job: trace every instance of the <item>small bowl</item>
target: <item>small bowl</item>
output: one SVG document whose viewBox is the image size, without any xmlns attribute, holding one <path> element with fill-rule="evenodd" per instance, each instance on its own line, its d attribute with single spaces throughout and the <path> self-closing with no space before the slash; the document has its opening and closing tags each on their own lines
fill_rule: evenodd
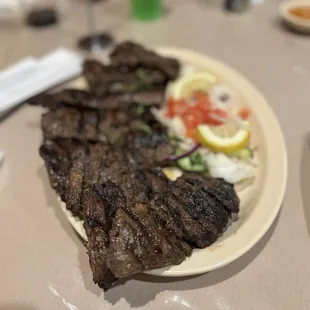
<svg viewBox="0 0 310 310">
<path fill-rule="evenodd" d="M 305 7 L 310 9 L 310 0 L 291 0 L 281 3 L 281 4 L 279 8 L 279 12 L 284 22 L 292 29 L 298 32 L 310 34 L 310 18 L 304 18 L 296 16 L 291 13 L 291 9 L 297 8 L 301 8 Z"/>
</svg>

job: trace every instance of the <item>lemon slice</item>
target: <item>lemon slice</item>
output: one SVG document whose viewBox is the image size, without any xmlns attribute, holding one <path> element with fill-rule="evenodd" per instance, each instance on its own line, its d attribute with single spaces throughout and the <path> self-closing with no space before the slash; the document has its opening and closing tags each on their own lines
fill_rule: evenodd
<svg viewBox="0 0 310 310">
<path fill-rule="evenodd" d="M 227 154 L 235 152 L 247 147 L 251 136 L 250 125 L 248 122 L 243 122 L 241 126 L 237 124 L 226 124 L 219 126 L 209 126 L 204 124 L 197 127 L 197 133 L 200 143 L 213 151 L 227 153 Z"/>
<path fill-rule="evenodd" d="M 212 74 L 208 72 L 197 72 L 195 73 L 194 73 L 184 77 L 177 81 L 171 91 L 172 91 L 171 95 L 176 99 L 181 99 L 185 98 L 185 99 L 190 97 L 194 91 L 207 91 L 218 82 L 219 82 L 219 78 Z"/>
</svg>

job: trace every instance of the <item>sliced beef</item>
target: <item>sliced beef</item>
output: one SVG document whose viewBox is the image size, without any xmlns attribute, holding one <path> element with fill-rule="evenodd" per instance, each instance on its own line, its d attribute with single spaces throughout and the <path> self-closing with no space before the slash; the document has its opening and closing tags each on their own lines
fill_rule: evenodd
<svg viewBox="0 0 310 310">
<path fill-rule="evenodd" d="M 88 238 L 87 247 L 90 265 L 93 275 L 93 280 L 102 288 L 106 290 L 115 282 L 116 278 L 107 265 L 109 242 L 109 231 L 111 228 L 111 215 L 114 205 L 111 207 L 104 199 L 105 196 L 100 187 L 92 184 L 87 190 L 85 194 L 85 198 L 84 227 Z M 114 197 L 114 202 L 118 202 L 117 197 Z M 123 198 L 119 197 L 119 201 Z"/>
<path fill-rule="evenodd" d="M 232 187 L 222 180 L 217 180 L 198 173 L 186 173 L 174 182 L 170 182 L 163 174 L 160 169 L 146 163 L 139 165 L 123 150 L 118 150 L 108 143 L 91 143 L 66 139 L 46 140 L 41 148 L 41 154 L 45 160 L 52 185 L 59 192 L 70 211 L 84 219 L 84 225 L 88 239 L 87 247 L 95 283 L 107 290 L 117 278 L 124 277 L 142 271 L 181 263 L 191 253 L 192 249 L 205 247 L 213 243 L 223 232 L 231 215 L 231 210 L 238 210 L 239 201 Z M 234 208 L 228 207 L 230 202 Z"/>
<path fill-rule="evenodd" d="M 109 289 L 118 278 L 126 277 L 139 272 L 156 268 L 179 264 L 197 248 L 202 248 L 210 245 L 222 234 L 232 214 L 239 211 L 239 200 L 234 190 L 233 186 L 220 179 L 214 179 L 201 173 L 186 173 L 174 182 L 169 181 L 161 170 L 160 165 L 173 151 L 165 129 L 156 120 L 151 112 L 151 106 L 158 106 L 162 103 L 164 91 L 167 83 L 179 74 L 180 66 L 177 61 L 159 56 L 137 44 L 128 42 L 118 45 L 111 56 L 111 63 L 108 67 L 93 60 L 84 62 L 84 72 L 91 91 L 68 89 L 36 98 L 33 102 L 49 108 L 48 112 L 43 115 L 41 122 L 44 138 L 40 153 L 45 162 L 51 185 L 66 204 L 67 209 L 83 220 L 87 238 L 87 249 L 94 282 L 105 290 Z"/>
<path fill-rule="evenodd" d="M 59 91 L 51 93 L 45 93 L 37 96 L 29 100 L 29 103 L 33 105 L 39 105 L 51 109 L 57 109 L 63 107 L 87 108 L 94 109 L 98 109 L 97 97 L 93 94 L 85 90 L 76 89 L 70 88 L 66 88 L 68 89 L 63 89 Z"/>
<path fill-rule="evenodd" d="M 165 192 L 163 202 L 170 207 L 173 211 L 175 222 L 179 224 L 184 234 L 184 238 L 191 246 L 201 248 L 208 246 L 214 242 L 222 233 L 226 227 L 231 214 L 226 208 L 226 207 L 203 190 L 203 185 L 213 179 L 200 174 L 185 174 L 175 182 L 171 184 L 169 188 Z M 192 186 L 191 180 L 195 175 L 199 175 L 201 181 Z M 226 195 L 231 196 L 233 192 L 236 200 L 238 199 L 232 187 Z"/>
<path fill-rule="evenodd" d="M 108 65 L 103 64 L 96 60 L 92 59 L 86 60 L 83 65 L 83 73 L 87 81 L 90 91 L 70 88 L 49 94 L 43 94 L 29 100 L 29 103 L 35 105 L 41 105 L 50 109 L 53 109 L 65 106 L 69 107 L 106 110 L 118 108 L 126 109 L 133 103 L 137 103 L 148 106 L 161 106 L 164 100 L 164 96 L 168 82 L 177 78 L 180 71 L 180 65 L 177 60 L 160 56 L 153 52 L 146 49 L 140 45 L 129 42 L 117 45 L 111 56 L 111 63 Z"/>
<path fill-rule="evenodd" d="M 41 146 L 39 151 L 41 156 L 44 160 L 45 164 L 48 174 L 50 183 L 53 189 L 60 195 L 61 199 L 65 201 L 66 199 L 68 187 L 68 178 L 67 178 L 72 162 L 71 157 L 68 153 L 68 148 L 71 147 L 67 144 L 62 145 L 62 141 L 46 140 Z"/>
<path fill-rule="evenodd" d="M 157 166 L 165 160 L 169 156 L 173 153 L 173 148 L 166 133 L 164 132 L 154 132 L 150 134 L 146 134 L 142 132 L 135 132 L 127 136 L 125 141 L 124 148 L 130 150 L 129 154 L 134 162 L 140 163 L 156 164 Z"/>
<path fill-rule="evenodd" d="M 88 59 L 83 63 L 83 73 L 92 92 L 101 97 L 111 94 L 115 94 L 132 92 L 155 89 L 161 89 L 161 92 L 164 92 L 168 80 L 162 72 L 142 67 L 132 70 L 126 66 L 113 66 L 111 65 L 107 66 L 96 60 Z"/>
<path fill-rule="evenodd" d="M 202 174 L 187 173 L 186 182 L 194 186 L 199 186 L 200 190 L 207 194 L 214 200 L 218 202 L 226 208 L 229 212 L 234 213 L 238 213 L 239 209 L 240 201 L 234 189 L 234 185 L 225 181 L 226 180 L 209 177 L 206 177 Z"/>
<path fill-rule="evenodd" d="M 51 110 L 43 115 L 41 124 L 44 135 L 46 139 L 70 138 L 83 141 L 96 142 L 107 142 L 116 145 L 125 150 L 129 157 L 135 162 L 140 164 L 145 163 L 153 164 L 163 162 L 168 156 L 172 154 L 173 150 L 167 135 L 167 130 L 156 122 L 150 111 L 145 108 L 143 113 L 139 116 L 135 111 L 136 107 L 134 106 L 126 112 L 119 110 L 104 111 L 86 110 L 81 110 L 65 107 Z"/>
<path fill-rule="evenodd" d="M 186 257 L 185 253 L 169 240 L 166 237 L 161 231 L 152 217 L 148 212 L 148 206 L 144 204 L 136 204 L 128 209 L 118 209 L 115 217 L 113 220 L 112 228 L 109 233 L 110 241 L 108 258 L 107 263 L 111 271 L 119 278 L 126 277 L 141 271 L 167 266 L 173 264 L 180 264 Z"/>
<path fill-rule="evenodd" d="M 68 176 L 68 186 L 66 203 L 67 209 L 71 211 L 73 214 L 77 215 L 81 214 L 83 210 L 82 201 L 82 196 L 84 177 L 89 162 L 88 158 L 87 149 L 81 145 L 76 147 L 72 154 L 72 164 Z"/>
<path fill-rule="evenodd" d="M 115 142 L 120 137 L 124 136 L 129 130 L 128 124 L 130 123 L 132 117 L 130 113 L 126 113 L 119 111 L 110 111 L 104 112 L 92 110 L 83 110 L 65 107 L 60 107 L 62 108 L 53 109 L 49 111 L 42 116 L 41 126 L 45 138 L 49 139 L 62 138 L 70 138 L 89 141 L 108 141 Z"/>
<path fill-rule="evenodd" d="M 131 42 L 126 42 L 119 44 L 111 54 L 110 56 L 111 60 L 111 64 L 114 66 L 125 66 L 131 68 L 136 68 L 141 66 L 152 69 L 155 69 L 165 74 L 170 80 L 174 80 L 179 74 L 180 70 L 180 63 L 174 59 L 161 56 L 152 51 L 146 49 L 142 46 L 138 44 Z"/>
<path fill-rule="evenodd" d="M 164 89 L 162 88 L 129 92 L 116 94 L 112 94 L 104 96 L 95 96 L 84 90 L 72 89 L 66 89 L 50 94 L 44 94 L 30 100 L 31 105 L 39 105 L 51 109 L 56 109 L 62 107 L 72 107 L 80 109 L 108 110 L 117 109 L 121 109 L 125 110 L 131 107 L 133 103 L 140 104 L 144 106 L 161 106 L 164 101 Z"/>
<path fill-rule="evenodd" d="M 49 138 L 60 137 L 75 138 L 79 136 L 82 130 L 81 125 L 82 118 L 81 114 L 78 110 L 74 109 L 60 108 L 61 109 L 52 110 L 46 113 L 42 116 L 41 123 L 41 127 L 43 131 L 44 136 L 49 139 Z"/>
</svg>

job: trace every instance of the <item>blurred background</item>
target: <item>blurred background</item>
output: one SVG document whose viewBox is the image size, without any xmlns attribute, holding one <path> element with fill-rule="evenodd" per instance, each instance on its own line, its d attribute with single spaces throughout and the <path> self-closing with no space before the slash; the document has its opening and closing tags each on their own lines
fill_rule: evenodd
<svg viewBox="0 0 310 310">
<path fill-rule="evenodd" d="M 211 45 L 224 43 L 228 45 L 234 36 L 251 36 L 253 29 L 245 26 L 249 22 L 257 21 L 256 27 L 262 31 L 272 28 L 273 20 L 276 14 L 279 1 L 269 1 L 268 7 L 260 6 L 263 0 L 131 0 L 0 0 L 0 36 L 5 44 L 0 47 L 0 69 L 19 59 L 21 49 L 28 53 L 36 56 L 58 46 L 62 46 L 74 48 L 81 47 L 80 39 L 96 34 L 100 35 L 104 34 L 104 47 L 108 47 L 115 42 L 128 38 L 150 45 L 170 45 L 187 46 L 200 49 L 208 47 L 209 52 L 217 48 Z M 266 14 L 267 9 L 270 13 Z"/>
</svg>

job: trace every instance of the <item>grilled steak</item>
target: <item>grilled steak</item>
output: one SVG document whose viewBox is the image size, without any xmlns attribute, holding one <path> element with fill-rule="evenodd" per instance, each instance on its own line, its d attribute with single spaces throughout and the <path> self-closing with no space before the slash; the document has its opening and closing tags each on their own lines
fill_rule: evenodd
<svg viewBox="0 0 310 310">
<path fill-rule="evenodd" d="M 46 140 L 41 148 L 41 154 L 45 159 L 51 182 L 71 211 L 84 219 L 84 224 L 88 240 L 87 246 L 90 258 L 90 263 L 94 276 L 94 281 L 107 290 L 117 278 L 124 277 L 145 270 L 181 263 L 191 252 L 194 247 L 205 247 L 213 243 L 224 230 L 231 215 L 231 209 L 238 211 L 239 201 L 232 186 L 222 180 L 218 180 L 196 173 L 189 173 L 185 174 L 175 182 L 170 182 L 158 168 L 148 166 L 140 167 L 130 162 L 127 155 L 123 152 L 118 151 L 111 145 L 99 143 L 90 144 L 66 139 Z M 62 161 L 54 160 L 61 157 Z M 220 189 L 225 186 L 225 192 Z M 220 193 L 216 197 L 213 193 Z M 228 204 L 234 208 L 227 208 Z"/>
<path fill-rule="evenodd" d="M 96 60 L 85 60 L 83 67 L 83 74 L 87 81 L 90 91 L 74 89 L 67 89 L 51 94 L 46 94 L 38 96 L 30 100 L 30 104 L 37 105 L 41 105 L 51 109 L 58 108 L 64 106 L 79 108 L 98 109 L 107 110 L 117 108 L 126 109 L 134 103 L 149 106 L 161 106 L 164 100 L 164 95 L 168 82 L 175 79 L 179 75 L 180 69 L 180 65 L 177 60 L 163 57 L 145 49 L 141 46 L 133 43 L 128 42 L 117 46 L 111 56 L 111 64 L 107 65 L 102 64 Z"/>
<path fill-rule="evenodd" d="M 131 119 L 131 115 L 117 111 L 110 111 L 106 113 L 93 110 L 80 110 L 73 108 L 58 108 L 49 111 L 42 116 L 41 126 L 45 137 L 49 139 L 60 138 L 71 138 L 90 141 L 107 141 L 114 142 L 120 137 L 124 136 L 130 129 L 128 125 Z"/>
<path fill-rule="evenodd" d="M 33 105 L 39 105 L 50 109 L 54 109 L 62 107 L 74 107 L 80 109 L 82 108 L 87 109 L 103 110 L 120 109 L 128 109 L 134 103 L 144 106 L 161 106 L 164 98 L 164 89 L 155 89 L 138 91 L 108 95 L 106 96 L 96 96 L 84 90 L 72 89 L 65 89 L 51 94 L 46 94 L 40 95 L 30 100 L 29 103 Z"/>
<path fill-rule="evenodd" d="M 128 66 L 122 66 L 104 65 L 98 61 L 90 59 L 85 61 L 83 67 L 83 73 L 91 91 L 98 96 L 102 96 L 110 94 L 116 94 L 153 89 L 155 88 L 164 92 L 168 79 L 162 72 L 144 67 L 131 70 Z"/>
<path fill-rule="evenodd" d="M 131 42 L 125 42 L 120 44 L 119 44 L 111 54 L 111 64 L 114 66 L 125 66 L 129 68 L 136 68 L 142 66 L 163 72 L 170 80 L 174 80 L 179 75 L 180 69 L 180 65 L 178 61 L 174 59 L 162 57 L 155 53 L 146 49 L 142 46 L 138 44 Z"/>
<path fill-rule="evenodd" d="M 179 74 L 180 66 L 176 60 L 161 57 L 137 44 L 127 42 L 117 46 L 111 56 L 111 63 L 108 67 L 94 60 L 84 62 L 84 72 L 91 91 L 68 89 L 36 98 L 33 102 L 49 108 L 48 112 L 43 115 L 41 125 L 45 137 L 39 152 L 45 162 L 51 185 L 66 204 L 67 209 L 84 221 L 84 226 L 87 237 L 87 249 L 94 282 L 105 290 L 109 289 L 118 278 L 126 277 L 139 272 L 156 268 L 179 264 L 197 248 L 203 248 L 213 243 L 223 232 L 232 214 L 239 212 L 239 200 L 234 190 L 233 186 L 220 179 L 214 179 L 201 173 L 186 173 L 174 182 L 169 181 L 159 167 L 173 151 L 166 129 L 158 123 L 151 112 L 152 106 L 161 104 L 166 85 Z"/>
<path fill-rule="evenodd" d="M 148 109 L 144 109 L 142 114 L 136 114 L 136 106 L 134 106 L 126 112 L 119 110 L 110 110 L 105 112 L 92 110 L 84 110 L 72 108 L 61 108 L 53 109 L 43 115 L 41 125 L 44 135 L 46 139 L 71 138 L 82 141 L 99 142 L 108 142 L 114 144 L 126 150 L 129 157 L 135 162 L 141 164 L 147 162 L 151 164 L 160 163 L 164 161 L 173 151 L 173 149 L 168 138 L 166 129 L 161 126 L 155 119 Z"/>
</svg>

